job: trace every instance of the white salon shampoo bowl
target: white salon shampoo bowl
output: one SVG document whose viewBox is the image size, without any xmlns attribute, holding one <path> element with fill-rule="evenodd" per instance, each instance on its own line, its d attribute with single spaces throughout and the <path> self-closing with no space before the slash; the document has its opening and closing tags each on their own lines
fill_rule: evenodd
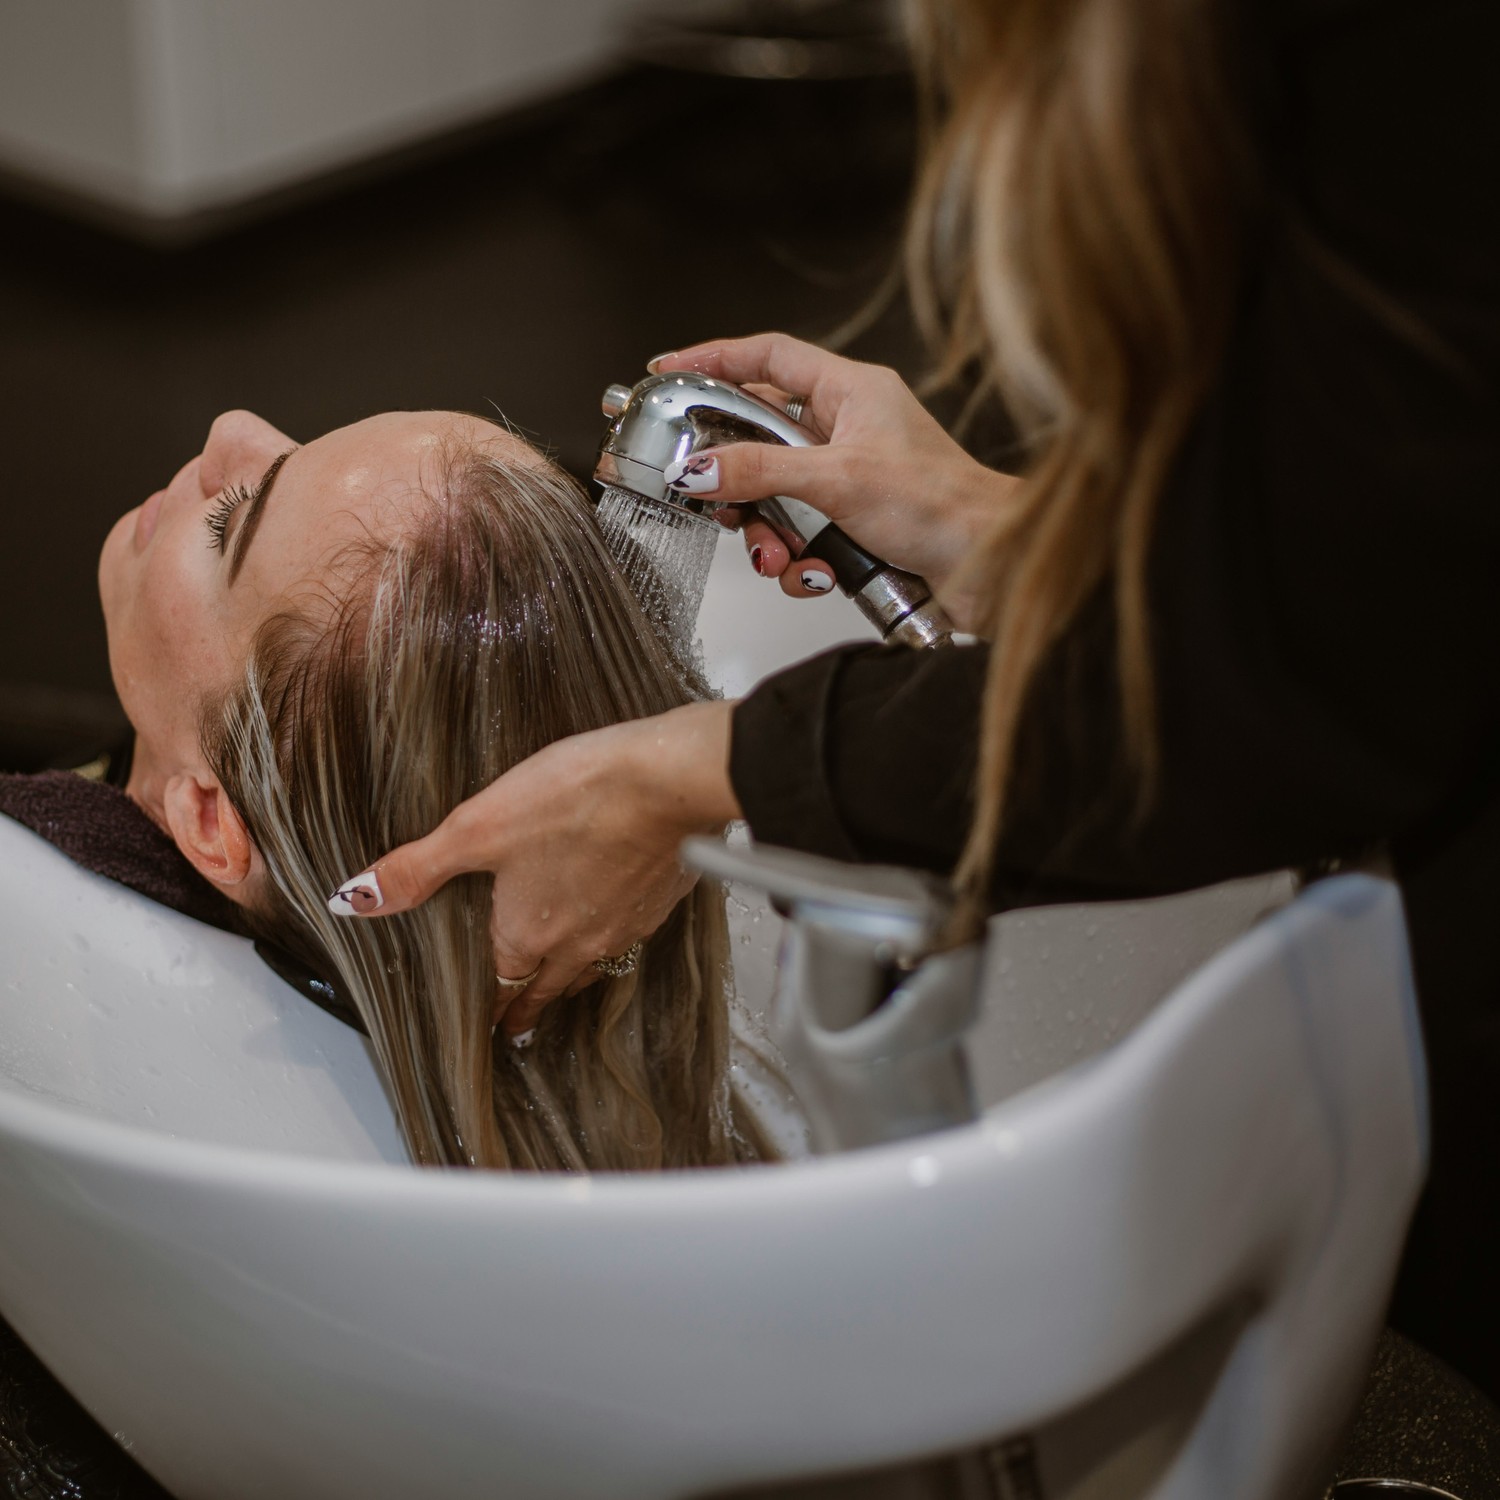
<svg viewBox="0 0 1500 1500">
<path fill-rule="evenodd" d="M 646 1178 L 501 1176 L 409 1168 L 362 1039 L 282 986 L 243 945 L 87 874 L 14 823 L 0 826 L 0 1311 L 71 1390 L 179 1500 L 443 1500 L 484 1495 L 669 1500 L 811 1474 L 833 1474 L 994 1445 L 1051 1500 L 1291 1500 L 1310 1493 L 1358 1391 L 1425 1162 L 1423 1074 L 1399 902 L 1391 885 L 1360 875 L 1324 882 L 1176 981 L 1285 889 L 1264 880 L 1159 905 L 1023 914 L 1004 923 L 974 1060 L 988 1109 L 978 1124 L 891 1147 L 771 1168 Z M 763 980 L 770 922 L 745 919 L 747 983 Z"/>
</svg>

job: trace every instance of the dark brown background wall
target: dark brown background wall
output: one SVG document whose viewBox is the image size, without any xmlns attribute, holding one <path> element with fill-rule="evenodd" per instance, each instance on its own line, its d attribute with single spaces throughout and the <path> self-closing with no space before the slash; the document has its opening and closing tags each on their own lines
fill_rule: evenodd
<svg viewBox="0 0 1500 1500">
<path fill-rule="evenodd" d="M 609 381 L 635 379 L 650 355 L 699 338 L 775 326 L 821 338 L 865 303 L 891 264 L 910 172 L 913 110 L 905 81 L 741 84 L 638 69 L 463 141 L 275 211 L 193 246 L 153 250 L 0 197 L 0 416 L 6 441 L 0 473 L 0 764 L 32 757 L 49 723 L 88 715 L 110 688 L 94 585 L 95 556 L 108 527 L 198 451 L 212 417 L 228 407 L 248 406 L 301 439 L 384 408 L 496 406 L 580 473 L 588 472 L 601 429 L 597 397 Z M 852 351 L 909 365 L 913 344 L 897 309 Z"/>
</svg>

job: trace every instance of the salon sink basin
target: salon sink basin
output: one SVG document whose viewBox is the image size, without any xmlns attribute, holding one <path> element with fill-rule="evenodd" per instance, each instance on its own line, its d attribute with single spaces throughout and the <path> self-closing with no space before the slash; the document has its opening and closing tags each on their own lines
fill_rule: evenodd
<svg viewBox="0 0 1500 1500">
<path fill-rule="evenodd" d="M 410 1168 L 363 1040 L 283 987 L 240 940 L 195 925 L 78 869 L 22 828 L 0 821 L 0 1313 L 116 1438 L 179 1500 L 297 1497 L 693 1497 L 961 1452 L 1005 1455 L 1016 1483 L 1045 1481 L 1048 1500 L 1284 1500 L 1289 1480 L 1321 1474 L 1359 1389 L 1425 1158 L 1423 1079 L 1398 896 L 1387 883 L 1360 875 L 1326 882 L 1296 899 L 1277 876 L 1155 903 L 1017 913 L 998 924 L 972 1057 L 984 1111 L 977 1123 L 904 1143 L 778 1166 L 645 1177 L 525 1177 Z M 735 689 L 808 643 L 799 630 L 745 632 L 738 560 L 724 547 L 705 638 L 709 663 Z M 776 918 L 732 901 L 740 985 L 752 1009 L 764 1004 L 774 963 Z M 859 629 L 817 605 L 785 605 L 829 634 Z"/>
<path fill-rule="evenodd" d="M 1010 1092 L 975 1125 L 887 1147 L 779 1167 L 618 1179 L 507 1177 L 408 1168 L 360 1039 L 280 987 L 240 941 L 145 908 L 14 826 L 0 827 L 0 909 L 11 926 L 0 1061 L 0 1314 L 175 1497 L 466 1495 L 489 1492 L 501 1465 L 513 1496 L 688 1497 L 796 1475 L 894 1463 L 1023 1434 L 1075 1450 L 1065 1422 L 1119 1426 L 1118 1395 L 1144 1369 L 1168 1457 L 1202 1426 L 1204 1444 L 1175 1486 L 1160 1472 L 1121 1494 L 1191 1495 L 1225 1422 L 1266 1360 L 1296 1400 L 1337 1417 L 1353 1402 L 1400 1238 L 1374 1259 L 1363 1253 L 1374 1225 L 1402 1221 L 1420 1173 L 1419 1114 L 1400 992 L 1379 979 L 1395 896 L 1362 876 L 1253 930 L 1142 1018 L 1075 1015 L 1073 1040 L 1039 1019 L 1030 994 L 1066 980 L 1129 914 L 1111 912 L 1054 977 L 1066 913 L 1031 913 L 994 993 L 1024 997 L 989 1019 L 979 1076 Z M 1327 964 L 1330 935 L 1349 925 L 1365 935 L 1358 1046 L 1335 1054 L 1287 976 Z M 1330 1311 L 1300 1367 L 1285 1318 L 1308 1296 Z M 1183 1151 L 1182 1090 L 1212 1105 L 1218 1119 Z M 1383 1109 L 1354 1109 L 1344 1074 L 1381 1072 Z M 1350 1169 L 1347 1140 L 1370 1138 L 1383 1155 L 1378 1183 Z M 1266 1476 L 1230 1476 L 1220 1495 L 1258 1498 Z M 1270 1071 L 1284 1092 L 1268 1105 L 1246 1082 Z M 1040 934 L 1029 975 L 1015 963 Z"/>
</svg>

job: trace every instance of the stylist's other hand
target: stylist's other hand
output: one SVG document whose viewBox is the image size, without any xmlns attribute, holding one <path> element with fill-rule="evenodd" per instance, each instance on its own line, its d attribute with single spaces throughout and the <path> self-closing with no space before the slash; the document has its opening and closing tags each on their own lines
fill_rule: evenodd
<svg viewBox="0 0 1500 1500">
<path fill-rule="evenodd" d="M 941 427 L 893 370 L 844 358 L 782 334 L 771 333 L 704 344 L 653 359 L 652 371 L 691 370 L 744 386 L 782 409 L 793 394 L 805 399 L 800 420 L 826 444 L 808 449 L 757 443 L 728 444 L 696 454 L 675 487 L 706 499 L 744 503 L 780 494 L 797 497 L 835 521 L 857 542 L 886 561 L 925 577 L 961 626 L 972 623 L 972 607 L 949 585 L 1019 481 L 974 461 Z M 719 515 L 726 524 L 742 526 L 752 565 L 793 597 L 812 597 L 831 591 L 834 581 L 825 563 L 793 560 L 783 539 L 768 525 L 728 507 Z"/>
<path fill-rule="evenodd" d="M 497 976 L 515 980 L 538 968 L 536 978 L 503 1010 L 497 997 L 497 1018 L 511 1038 L 531 1030 L 548 1002 L 597 978 L 594 961 L 620 955 L 656 930 L 697 879 L 678 862 L 678 846 L 688 834 L 715 832 L 741 814 L 727 775 L 731 702 L 691 704 L 656 717 L 627 722 L 555 742 L 518 765 L 454 810 L 432 833 L 393 851 L 339 888 L 329 906 L 338 915 L 381 918 L 419 905 L 457 874 L 483 870 L 495 873 L 491 927 Z"/>
</svg>

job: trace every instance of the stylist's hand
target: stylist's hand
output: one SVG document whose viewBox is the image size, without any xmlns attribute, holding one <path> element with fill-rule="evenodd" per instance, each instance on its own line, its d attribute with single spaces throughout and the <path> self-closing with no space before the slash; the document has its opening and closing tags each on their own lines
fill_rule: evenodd
<svg viewBox="0 0 1500 1500">
<path fill-rule="evenodd" d="M 430 835 L 398 848 L 342 886 L 329 905 L 339 915 L 380 918 L 419 905 L 457 874 L 482 870 L 495 873 L 491 927 L 497 976 L 521 978 L 540 965 L 535 979 L 497 1017 L 511 1037 L 530 1031 L 548 1002 L 597 978 L 595 960 L 619 955 L 656 930 L 697 879 L 678 863 L 678 845 L 688 834 L 717 832 L 741 813 L 728 781 L 728 750 L 732 703 L 710 701 L 557 741 L 526 760 L 456 809 Z"/>
<path fill-rule="evenodd" d="M 652 371 L 692 370 L 741 385 L 783 409 L 792 394 L 805 398 L 801 421 L 827 444 L 805 449 L 756 442 L 727 445 L 697 453 L 676 485 L 685 492 L 729 502 L 760 500 L 780 493 L 798 498 L 834 520 L 857 542 L 886 561 L 925 577 L 961 626 L 972 622 L 972 606 L 948 586 L 1018 482 L 971 459 L 924 408 L 894 371 L 840 357 L 779 333 L 700 345 L 652 360 Z M 760 574 L 779 579 L 784 592 L 797 598 L 831 591 L 834 582 L 825 563 L 793 560 L 784 541 L 765 523 L 727 507 L 720 519 L 743 528 L 752 563 Z"/>
</svg>

